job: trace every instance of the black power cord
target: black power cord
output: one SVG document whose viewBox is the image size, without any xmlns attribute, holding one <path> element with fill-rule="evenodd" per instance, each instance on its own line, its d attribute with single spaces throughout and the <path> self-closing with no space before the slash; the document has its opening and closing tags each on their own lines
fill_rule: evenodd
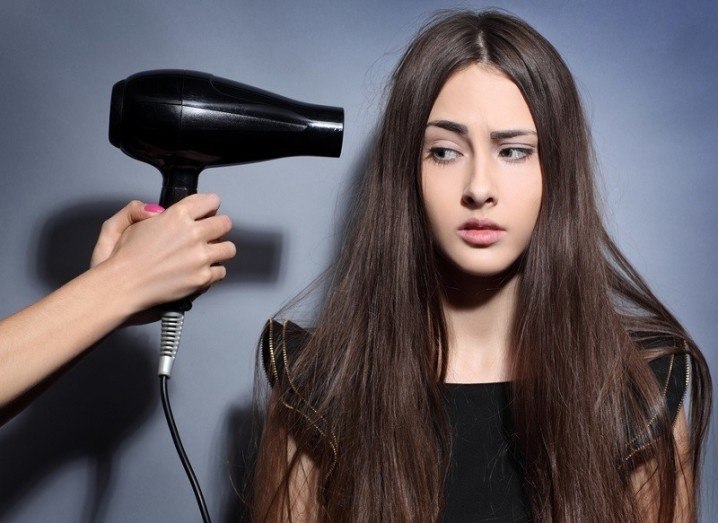
<svg viewBox="0 0 718 523">
<path fill-rule="evenodd" d="M 169 428 L 174 444 L 186 473 L 193 489 L 202 517 L 204 523 L 211 523 L 210 517 L 201 488 L 192 468 L 181 441 L 173 416 L 169 400 L 167 385 L 168 376 L 164 375 L 160 375 L 160 388 L 162 405 Z"/>
</svg>

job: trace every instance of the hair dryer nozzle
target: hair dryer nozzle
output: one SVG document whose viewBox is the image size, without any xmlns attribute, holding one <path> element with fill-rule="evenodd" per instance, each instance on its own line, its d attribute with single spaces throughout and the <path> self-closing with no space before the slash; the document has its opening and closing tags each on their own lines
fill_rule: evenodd
<svg viewBox="0 0 718 523">
<path fill-rule="evenodd" d="M 123 80 L 116 83 L 113 87 L 111 97 L 111 102 L 109 128 L 109 141 L 116 147 L 121 148 L 122 115 L 125 81 Z"/>
</svg>

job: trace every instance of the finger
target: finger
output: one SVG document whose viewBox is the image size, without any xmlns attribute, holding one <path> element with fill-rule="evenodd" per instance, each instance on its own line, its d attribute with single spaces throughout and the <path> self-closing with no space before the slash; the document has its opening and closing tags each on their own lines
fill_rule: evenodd
<svg viewBox="0 0 718 523">
<path fill-rule="evenodd" d="M 165 208 L 158 204 L 148 204 L 143 207 L 144 212 L 145 211 L 151 214 L 155 214 L 163 212 Z"/>
<path fill-rule="evenodd" d="M 90 267 L 93 267 L 104 261 L 111 256 L 125 230 L 135 223 L 146 219 L 163 211 L 164 208 L 156 204 L 145 204 L 138 200 L 133 200 L 103 223 L 90 260 Z"/>
<path fill-rule="evenodd" d="M 158 204 L 142 204 L 140 201 L 138 205 L 129 206 L 128 212 L 126 216 L 126 220 L 121 224 L 122 228 L 121 233 L 128 227 L 158 214 L 160 214 L 166 209 Z"/>
<path fill-rule="evenodd" d="M 111 217 L 104 222 L 101 230 L 101 234 L 111 241 L 116 241 L 128 227 L 133 224 L 148 218 L 164 210 L 161 206 L 154 204 L 145 204 L 138 200 L 133 200 Z"/>
<path fill-rule="evenodd" d="M 216 265 L 211 267 L 210 266 L 211 276 L 211 281 L 210 285 L 219 281 L 220 281 L 226 277 L 227 272 L 225 267 L 221 265 Z"/>
<path fill-rule="evenodd" d="M 215 213 L 219 207 L 221 202 L 220 198 L 217 194 L 211 193 L 198 193 L 189 196 L 174 204 L 170 209 L 174 213 L 186 213 L 192 220 L 197 220 Z"/>
<path fill-rule="evenodd" d="M 199 237 L 208 241 L 216 240 L 224 236 L 232 230 L 232 221 L 227 215 L 220 215 L 202 219 L 197 222 L 197 225 Z"/>
<path fill-rule="evenodd" d="M 209 280 L 202 286 L 197 288 L 193 294 L 199 295 L 203 294 L 209 290 L 212 285 L 222 280 L 226 277 L 227 272 L 225 267 L 221 265 L 217 265 L 209 267 Z"/>
<path fill-rule="evenodd" d="M 210 264 L 215 264 L 226 261 L 233 258 L 236 255 L 237 251 L 235 244 L 230 241 L 224 241 L 226 242 L 217 243 L 208 245 L 207 249 L 209 254 Z"/>
<path fill-rule="evenodd" d="M 111 219 L 116 219 L 114 222 L 116 226 L 120 229 L 120 235 L 127 228 L 132 225 L 164 211 L 163 207 L 155 203 L 146 204 L 138 200 L 134 200 L 113 217 Z"/>
<path fill-rule="evenodd" d="M 138 200 L 133 200 L 119 211 L 109 218 L 102 224 L 101 235 L 116 237 L 119 237 L 126 228 L 131 224 L 130 219 L 131 216 L 144 206 L 144 203 Z"/>
<path fill-rule="evenodd" d="M 124 231 L 135 221 L 148 217 L 152 214 L 142 210 L 146 204 L 137 200 L 133 200 L 103 223 L 95 246 L 91 258 L 90 266 L 93 267 L 107 259 L 111 254 Z"/>
</svg>

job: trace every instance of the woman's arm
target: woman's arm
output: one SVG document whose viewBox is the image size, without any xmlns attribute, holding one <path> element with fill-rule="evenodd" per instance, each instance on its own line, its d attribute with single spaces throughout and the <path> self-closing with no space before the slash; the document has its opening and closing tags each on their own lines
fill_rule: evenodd
<svg viewBox="0 0 718 523">
<path fill-rule="evenodd" d="M 271 522 L 314 522 L 318 520 L 317 491 L 319 480 L 319 469 L 314 461 L 307 454 L 299 452 L 295 439 L 288 433 L 282 411 L 284 407 L 275 387 L 271 392 L 252 483 L 252 502 L 251 507 L 252 521 Z"/>
<path fill-rule="evenodd" d="M 208 287 L 225 276 L 226 270 L 217 264 L 234 256 L 236 250 L 232 242 L 216 242 L 232 228 L 228 216 L 214 216 L 220 204 L 219 196 L 211 194 L 199 194 L 188 197 L 162 213 L 154 215 L 146 210 L 141 202 L 133 201 L 104 224 L 93 255 L 90 269 L 46 297 L 0 322 L 0 408 L 14 400 L 69 362 L 136 313 L 165 302 L 173 301 Z"/>
<path fill-rule="evenodd" d="M 312 459 L 305 454 L 297 455 L 297 445 L 290 435 L 286 440 L 286 453 L 280 451 L 271 456 L 261 456 L 253 487 L 254 491 L 252 512 L 256 521 L 304 523 L 316 522 L 318 518 L 316 502 L 316 492 L 318 477 L 318 469 Z M 272 436 L 277 437 L 276 431 Z"/>
<path fill-rule="evenodd" d="M 286 515 L 283 521 L 302 522 L 315 522 L 318 518 L 316 511 L 316 492 L 318 477 L 318 469 L 312 460 L 305 454 L 297 455 L 297 460 L 294 466 L 290 472 L 289 481 L 289 513 L 291 513 L 291 521 Z M 290 464 L 297 451 L 297 446 L 291 436 L 288 441 L 288 451 L 287 455 Z"/>
<path fill-rule="evenodd" d="M 677 415 L 673 432 L 676 445 L 676 500 L 674 522 L 689 523 L 696 521 L 696 507 L 694 506 L 693 475 L 691 464 L 691 451 L 686 416 L 682 406 Z M 633 474 L 632 481 L 633 487 L 643 515 L 643 520 L 647 522 L 653 522 L 658 520 L 659 501 L 659 491 L 658 476 L 655 472 L 655 463 L 647 463 L 638 467 Z"/>
</svg>

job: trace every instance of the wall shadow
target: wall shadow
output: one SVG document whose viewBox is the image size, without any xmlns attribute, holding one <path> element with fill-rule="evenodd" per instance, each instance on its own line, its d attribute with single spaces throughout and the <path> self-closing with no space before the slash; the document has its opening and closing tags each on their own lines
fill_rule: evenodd
<svg viewBox="0 0 718 523">
<path fill-rule="evenodd" d="M 14 420 L 0 430 L 0 521 L 44 480 L 72 460 L 81 459 L 90 461 L 93 477 L 89 478 L 82 522 L 103 522 L 115 479 L 114 458 L 121 444 L 141 427 L 158 409 L 157 348 L 153 341 L 128 329 L 119 329 L 102 340 L 66 369 L 47 380 L 38 389 L 49 386 Z M 102 222 L 132 198 L 83 203 L 61 209 L 49 216 L 39 235 L 36 257 L 36 273 L 49 292 L 86 270 Z M 238 229 L 232 232 L 228 238 L 235 241 L 241 254 L 228 265 L 227 283 L 256 282 L 275 282 L 278 276 L 281 254 L 282 237 L 280 233 Z M 31 399 L 38 391 L 32 391 L 19 404 Z"/>
<path fill-rule="evenodd" d="M 154 352 L 147 342 L 124 332 L 117 332 L 96 346 L 93 351 L 29 406 L 14 423 L 0 431 L 0 460 L 3 472 L 0 476 L 0 520 L 37 485 L 68 462 L 81 458 L 91 462 L 94 477 L 89 479 L 83 521 L 90 522 L 103 521 L 114 478 L 113 456 L 121 443 L 141 426 L 155 410 L 158 400 Z"/>
<path fill-rule="evenodd" d="M 234 227 L 232 231 L 227 235 L 226 239 L 232 241 L 238 248 L 237 256 L 223 264 L 227 269 L 227 275 L 221 284 L 230 283 L 274 283 L 278 281 L 282 253 L 283 237 L 281 233 L 273 231 L 260 231 Z"/>
<path fill-rule="evenodd" d="M 126 205 L 132 198 L 128 196 L 126 200 L 105 200 L 78 204 L 59 211 L 49 217 L 41 232 L 37 255 L 37 272 L 41 281 L 53 289 L 65 283 L 89 268 L 90 257 L 102 224 L 106 219 Z M 223 282 L 234 283 L 254 282 L 275 283 L 278 278 L 282 253 L 283 235 L 278 231 L 250 229 L 234 227 L 225 239 L 233 241 L 238 248 L 237 256 L 224 264 L 227 268 L 227 276 Z"/>
<path fill-rule="evenodd" d="M 258 444 L 262 428 L 262 421 L 256 411 L 251 404 L 243 404 L 231 407 L 226 415 L 224 434 L 228 451 L 225 461 L 221 465 L 221 469 L 227 478 L 227 483 L 222 491 L 224 499 L 223 512 L 218 520 L 223 523 L 250 522 L 250 510 L 251 482 L 257 455 Z"/>
</svg>

